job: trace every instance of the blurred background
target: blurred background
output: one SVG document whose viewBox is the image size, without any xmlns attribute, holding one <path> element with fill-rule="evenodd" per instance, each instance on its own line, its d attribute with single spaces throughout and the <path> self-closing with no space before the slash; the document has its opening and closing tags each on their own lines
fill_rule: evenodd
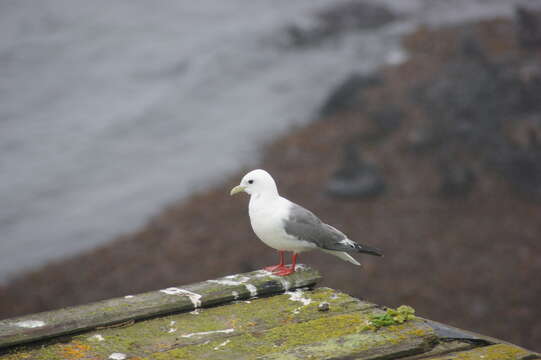
<svg viewBox="0 0 541 360">
<path fill-rule="evenodd" d="M 541 52 L 541 2 L 532 0 L 423 0 L 383 1 L 337 0 L 256 1 L 142 1 L 3 0 L 0 9 L 0 319 L 262 268 L 277 261 L 275 252 L 258 241 L 249 226 L 246 198 L 229 198 L 228 193 L 246 171 L 258 166 L 272 172 L 283 195 L 309 208 L 353 238 L 383 249 L 385 258 L 356 257 L 364 264 L 361 270 L 324 254 L 304 253 L 299 259 L 323 272 L 323 284 L 386 306 L 409 304 L 426 317 L 541 350 Z"/>
</svg>

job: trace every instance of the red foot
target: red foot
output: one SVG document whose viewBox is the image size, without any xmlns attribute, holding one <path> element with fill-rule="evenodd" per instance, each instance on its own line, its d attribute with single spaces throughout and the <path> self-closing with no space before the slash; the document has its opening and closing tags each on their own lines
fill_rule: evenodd
<svg viewBox="0 0 541 360">
<path fill-rule="evenodd" d="M 284 251 L 278 251 L 280 259 L 280 263 L 278 265 L 266 267 L 263 269 L 270 272 L 275 272 L 280 271 L 285 268 L 284 263 Z"/>
<path fill-rule="evenodd" d="M 275 272 L 285 268 L 285 266 L 281 264 L 277 264 L 279 265 L 265 267 L 264 270 L 271 272 Z"/>
<path fill-rule="evenodd" d="M 273 272 L 274 275 L 282 276 L 286 276 L 291 274 L 295 272 L 296 271 L 292 268 L 284 267 L 278 270 Z"/>
</svg>

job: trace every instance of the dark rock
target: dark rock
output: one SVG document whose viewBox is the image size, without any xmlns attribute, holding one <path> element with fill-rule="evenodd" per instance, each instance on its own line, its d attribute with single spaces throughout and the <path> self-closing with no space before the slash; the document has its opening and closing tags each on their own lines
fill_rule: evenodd
<svg viewBox="0 0 541 360">
<path fill-rule="evenodd" d="M 520 86 L 521 104 L 525 111 L 535 111 L 541 109 L 541 67 L 540 62 L 537 61 L 523 65 L 519 70 L 518 76 L 520 80 L 521 88 Z"/>
<path fill-rule="evenodd" d="M 477 63 L 454 63 L 446 71 L 444 77 L 435 82 L 426 89 L 426 107 L 434 122 L 438 122 L 436 127 L 447 136 L 454 137 L 464 135 L 473 138 L 492 134 L 498 129 L 503 116 L 508 115 L 517 102 L 518 87 L 503 79 L 499 79 L 492 73 L 484 67 Z M 464 133 L 464 122 L 469 122 L 473 124 L 468 134 Z"/>
<path fill-rule="evenodd" d="M 375 166 L 365 163 L 360 157 L 354 144 L 348 144 L 344 146 L 344 157 L 341 166 L 331 177 L 327 185 L 327 190 L 329 194 L 340 197 L 347 197 L 366 198 L 379 195 L 385 190 L 385 183 L 383 177 Z"/>
<path fill-rule="evenodd" d="M 528 152 L 521 152 L 513 155 L 513 161 L 508 162 L 506 169 L 505 167 L 507 177 L 513 185 L 515 190 L 523 195 L 528 199 L 537 202 L 541 202 L 541 158 L 540 154 L 534 155 Z"/>
<path fill-rule="evenodd" d="M 329 311 L 330 307 L 330 304 L 327 302 L 321 302 L 318 306 L 318 311 L 325 312 Z"/>
<path fill-rule="evenodd" d="M 328 32 L 334 33 L 342 31 L 346 29 L 373 29 L 379 27 L 396 20 L 396 16 L 387 8 L 381 5 L 372 4 L 364 2 L 354 1 L 350 1 L 320 12 L 318 15 L 320 22 L 324 28 L 328 29 Z"/>
<path fill-rule="evenodd" d="M 387 136 L 399 128 L 403 117 L 403 112 L 397 107 L 393 105 L 389 105 L 388 107 L 375 111 L 370 114 L 370 118 L 374 126 L 373 130 L 362 136 L 362 140 L 367 141 L 374 141 L 379 140 Z"/>
<path fill-rule="evenodd" d="M 423 151 L 432 150 L 442 144 L 442 138 L 432 129 L 425 127 L 420 127 L 412 130 L 408 133 L 407 141 L 407 145 L 410 150 L 422 152 Z"/>
<path fill-rule="evenodd" d="M 381 83 L 381 78 L 376 75 L 370 75 L 352 74 L 332 90 L 319 111 L 319 115 L 322 117 L 330 116 L 342 111 L 348 110 L 359 105 L 362 101 L 362 90 L 372 87 Z"/>
<path fill-rule="evenodd" d="M 526 147 L 522 144 L 517 145 L 513 144 L 509 144 L 501 149 L 494 157 L 492 162 L 503 175 L 511 184 L 516 192 L 531 201 L 541 202 L 541 133 L 541 125 L 536 129 L 531 127 L 526 135 L 528 143 Z"/>
<path fill-rule="evenodd" d="M 386 7 L 379 5 L 356 1 L 350 1 L 350 2 L 339 4 L 322 11 L 316 14 L 314 22 L 307 26 L 296 25 L 290 25 L 286 28 L 287 40 L 287 46 L 300 47 L 316 46 L 326 40 L 334 38 L 345 32 L 366 29 L 374 29 L 396 20 L 396 16 Z"/>
<path fill-rule="evenodd" d="M 495 70 L 493 65 L 487 57 L 482 48 L 481 45 L 471 33 L 472 32 L 466 32 L 462 37 L 460 41 L 460 56 L 456 59 L 461 60 L 467 59 L 471 62 L 472 61 L 477 63 L 481 65 L 486 69 Z"/>
<path fill-rule="evenodd" d="M 534 114 L 541 109 L 541 67 L 535 59 L 524 60 L 519 63 L 497 61 L 488 57 L 474 38 L 466 36 L 462 39 L 460 51 L 439 73 L 437 77 L 418 87 L 414 92 L 414 100 L 420 104 L 428 116 L 429 122 L 421 129 L 414 129 L 411 134 L 410 143 L 413 149 L 437 151 L 437 158 L 448 159 L 453 152 L 461 153 L 464 163 L 455 164 L 448 161 L 441 168 L 442 181 L 440 190 L 443 195 L 466 195 L 473 189 L 476 178 L 472 170 L 472 164 L 480 160 L 482 165 L 497 171 L 519 192 L 533 199 L 541 199 L 541 156 L 532 139 L 527 147 L 528 137 L 523 134 L 518 136 L 520 144 L 512 141 L 513 134 L 523 128 L 528 128 L 529 114 Z M 524 18 L 530 16 L 522 14 Z"/>
<path fill-rule="evenodd" d="M 463 164 L 453 163 L 447 163 L 441 166 L 441 174 L 442 180 L 440 188 L 441 195 L 449 196 L 460 196 L 469 194 L 474 187 L 476 178 L 473 170 Z"/>
<path fill-rule="evenodd" d="M 464 50 L 470 55 L 466 57 L 458 56 L 454 59 L 441 71 L 440 76 L 423 85 L 416 92 L 416 100 L 424 109 L 429 118 L 430 122 L 428 129 L 434 132 L 433 136 L 448 144 L 460 144 L 464 151 L 487 152 L 493 151 L 495 144 L 501 142 L 503 125 L 518 112 L 522 110 L 524 90 L 513 66 L 493 63 L 482 52 L 477 43 L 465 39 Z"/>
<path fill-rule="evenodd" d="M 541 47 L 541 14 L 533 11 L 524 7 L 518 6 L 515 11 L 517 26 L 517 34 L 519 42 L 523 47 L 528 48 L 537 47 Z"/>
</svg>

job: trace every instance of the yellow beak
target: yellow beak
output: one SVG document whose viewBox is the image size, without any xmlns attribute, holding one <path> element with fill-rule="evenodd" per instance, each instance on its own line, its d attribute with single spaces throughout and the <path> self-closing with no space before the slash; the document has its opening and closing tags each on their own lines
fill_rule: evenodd
<svg viewBox="0 0 541 360">
<path fill-rule="evenodd" d="M 245 190 L 245 187 L 241 185 L 239 185 L 235 187 L 230 191 L 230 194 L 231 196 L 236 194 Z"/>
</svg>

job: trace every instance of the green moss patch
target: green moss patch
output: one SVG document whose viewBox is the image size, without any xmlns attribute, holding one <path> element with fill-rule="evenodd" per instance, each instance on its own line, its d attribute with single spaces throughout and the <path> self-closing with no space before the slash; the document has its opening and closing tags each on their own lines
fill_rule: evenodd
<svg viewBox="0 0 541 360">
<path fill-rule="evenodd" d="M 415 319 L 415 311 L 412 307 L 405 305 L 400 305 L 397 309 L 387 308 L 385 312 L 371 315 L 369 319 L 368 325 L 365 326 L 365 330 L 373 330 L 375 331 L 382 327 L 396 325 L 401 324 L 409 320 Z"/>
</svg>

